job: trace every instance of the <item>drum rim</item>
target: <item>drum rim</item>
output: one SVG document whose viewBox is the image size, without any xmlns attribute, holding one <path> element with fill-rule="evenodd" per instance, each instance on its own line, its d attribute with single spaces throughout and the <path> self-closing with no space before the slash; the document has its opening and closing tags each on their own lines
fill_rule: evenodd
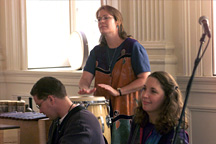
<svg viewBox="0 0 216 144">
<path fill-rule="evenodd" d="M 77 103 L 90 104 L 106 104 L 108 102 L 106 101 L 73 101 L 71 102 Z"/>
<path fill-rule="evenodd" d="M 108 101 L 104 98 L 106 97 L 100 96 L 69 96 L 69 99 L 72 101 Z"/>
</svg>

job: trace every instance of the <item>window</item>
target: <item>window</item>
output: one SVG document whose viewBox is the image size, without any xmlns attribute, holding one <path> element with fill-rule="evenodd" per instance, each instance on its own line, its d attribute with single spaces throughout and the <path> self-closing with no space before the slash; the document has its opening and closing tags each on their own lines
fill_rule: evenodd
<svg viewBox="0 0 216 144">
<path fill-rule="evenodd" d="M 75 69 L 79 68 L 79 67 L 82 62 L 82 53 L 76 51 L 82 48 L 74 44 L 77 40 L 74 41 L 72 36 L 70 35 L 76 31 L 83 33 L 86 37 L 88 44 L 89 51 L 96 45 L 98 44 L 100 33 L 97 26 L 95 13 L 101 4 L 100 0 L 89 1 L 87 0 L 62 0 L 64 1 L 56 0 L 26 0 L 27 33 L 28 53 L 28 68 L 30 69 L 41 68 L 72 67 Z M 73 60 L 77 60 L 79 58 L 78 62 Z M 75 58 L 71 60 L 71 57 Z"/>
<path fill-rule="evenodd" d="M 214 60 L 214 63 L 213 61 L 214 67 L 214 72 L 213 72 L 215 76 L 216 74 L 216 36 L 215 38 L 216 30 L 216 21 L 215 23 L 216 19 L 216 3 L 214 0 L 213 2 L 213 33 L 212 31 L 213 38 L 213 42 L 214 52 L 213 50 L 214 54 L 213 56 Z"/>
</svg>

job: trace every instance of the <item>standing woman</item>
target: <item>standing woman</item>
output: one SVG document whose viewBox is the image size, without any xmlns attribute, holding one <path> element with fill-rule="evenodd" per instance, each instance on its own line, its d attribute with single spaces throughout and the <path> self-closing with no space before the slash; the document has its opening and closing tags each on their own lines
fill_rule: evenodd
<svg viewBox="0 0 216 144">
<path fill-rule="evenodd" d="M 139 106 L 136 108 L 134 118 L 132 122 L 131 130 L 129 139 L 128 144 L 171 144 L 173 139 L 174 131 L 174 127 L 178 125 L 179 120 L 182 110 L 183 104 L 182 99 L 182 95 L 177 83 L 171 75 L 165 72 L 155 72 L 149 75 L 147 79 L 146 83 L 143 88 L 141 96 L 141 100 L 139 102 Z M 187 118 L 185 117 L 183 122 L 181 126 L 180 132 L 178 134 L 178 140 L 182 140 L 182 144 L 189 144 L 189 139 L 188 135 L 184 129 L 187 129 L 188 125 L 187 122 Z"/>
<path fill-rule="evenodd" d="M 79 84 L 79 94 L 89 94 L 94 93 L 95 96 L 103 96 L 110 101 L 111 111 L 111 117 L 113 117 L 112 130 L 112 144 L 125 144 L 129 136 L 130 126 L 130 120 L 132 117 L 134 109 L 137 105 L 138 95 L 138 90 L 141 89 L 150 73 L 150 66 L 148 56 L 146 51 L 144 47 L 137 41 L 129 37 L 124 30 L 123 23 L 123 19 L 121 14 L 116 8 L 106 5 L 101 7 L 100 7 L 96 13 L 96 17 L 98 21 L 98 26 L 101 33 L 100 44 L 94 47 L 95 48 L 91 51 L 87 61 L 81 78 Z M 94 77 L 95 79 L 95 87 L 92 89 L 89 88 Z"/>
</svg>

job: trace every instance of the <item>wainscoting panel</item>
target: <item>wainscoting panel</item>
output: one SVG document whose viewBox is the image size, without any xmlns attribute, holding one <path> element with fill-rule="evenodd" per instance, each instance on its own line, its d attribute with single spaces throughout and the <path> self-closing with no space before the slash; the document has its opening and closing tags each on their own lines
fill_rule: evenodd
<svg viewBox="0 0 216 144">
<path fill-rule="evenodd" d="M 189 95 L 188 101 L 187 103 L 187 107 L 189 122 L 189 128 L 188 130 L 190 138 L 190 144 L 216 144 L 216 134 L 215 136 L 216 130 L 216 78 L 214 77 L 194 77 Z M 189 77 L 183 76 L 177 76 L 177 80 L 180 86 L 180 88 L 183 94 L 183 97 L 185 97 L 186 88 L 188 83 Z"/>
<path fill-rule="evenodd" d="M 216 107 L 211 108 L 211 107 L 194 107 L 189 106 L 190 124 L 190 143 L 197 144 L 216 144 L 216 139 L 215 135 L 216 127 Z"/>
</svg>

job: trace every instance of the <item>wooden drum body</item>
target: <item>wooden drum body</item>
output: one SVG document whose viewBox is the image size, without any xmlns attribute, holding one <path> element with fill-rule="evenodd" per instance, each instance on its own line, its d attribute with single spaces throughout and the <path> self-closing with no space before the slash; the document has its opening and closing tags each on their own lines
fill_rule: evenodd
<svg viewBox="0 0 216 144">
<path fill-rule="evenodd" d="M 109 144 L 111 144 L 111 134 L 110 127 L 107 121 L 109 120 L 109 116 L 108 103 L 105 98 L 106 97 L 102 97 L 86 96 L 71 96 L 69 97 L 72 102 L 76 104 L 80 104 L 81 105 L 94 114 L 98 119 L 101 126 L 102 131 L 104 136 Z"/>
</svg>

